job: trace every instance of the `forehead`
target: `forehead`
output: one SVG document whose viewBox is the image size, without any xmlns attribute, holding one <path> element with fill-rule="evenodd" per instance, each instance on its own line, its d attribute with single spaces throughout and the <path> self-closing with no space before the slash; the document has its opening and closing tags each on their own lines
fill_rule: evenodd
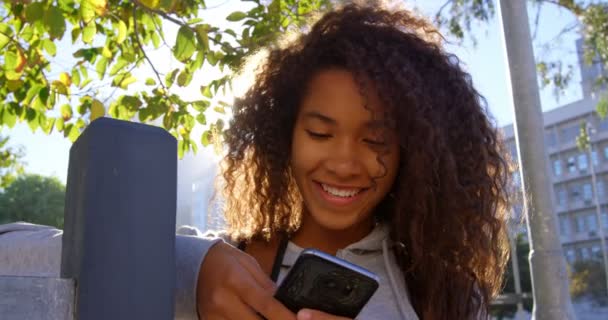
<svg viewBox="0 0 608 320">
<path fill-rule="evenodd" d="M 311 113 L 318 113 L 333 119 L 337 122 L 361 122 L 375 124 L 381 121 L 381 117 L 384 113 L 385 107 L 382 103 L 372 82 L 364 77 L 356 77 L 351 71 L 335 68 L 337 69 L 328 69 L 317 72 L 311 79 L 307 85 L 307 89 L 302 101 L 300 108 L 300 115 L 305 116 Z"/>
</svg>

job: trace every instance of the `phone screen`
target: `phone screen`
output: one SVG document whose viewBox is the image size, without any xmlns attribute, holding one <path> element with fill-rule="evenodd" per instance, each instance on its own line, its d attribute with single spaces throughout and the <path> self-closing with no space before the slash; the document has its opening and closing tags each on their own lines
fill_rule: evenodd
<svg viewBox="0 0 608 320">
<path fill-rule="evenodd" d="M 355 318 L 378 288 L 378 277 L 369 271 L 346 261 L 313 249 L 306 249 L 300 255 L 290 271 L 277 290 L 275 297 L 288 308 L 295 313 L 304 308 L 315 309 L 334 315 L 351 318 Z"/>
</svg>

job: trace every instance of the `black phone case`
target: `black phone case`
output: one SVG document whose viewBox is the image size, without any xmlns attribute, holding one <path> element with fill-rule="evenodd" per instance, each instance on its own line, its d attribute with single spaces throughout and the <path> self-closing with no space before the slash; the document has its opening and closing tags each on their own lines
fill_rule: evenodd
<svg viewBox="0 0 608 320">
<path fill-rule="evenodd" d="M 304 308 L 315 309 L 334 315 L 350 318 L 355 318 L 378 288 L 378 282 L 374 279 L 362 274 L 339 265 L 333 262 L 314 255 L 301 255 L 277 290 L 275 298 L 281 302 L 289 309 L 295 313 Z"/>
</svg>

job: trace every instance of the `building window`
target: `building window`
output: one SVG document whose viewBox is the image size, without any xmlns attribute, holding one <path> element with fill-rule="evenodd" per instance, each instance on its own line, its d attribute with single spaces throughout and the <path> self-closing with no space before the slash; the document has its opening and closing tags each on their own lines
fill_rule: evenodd
<svg viewBox="0 0 608 320">
<path fill-rule="evenodd" d="M 567 249 L 566 253 L 566 257 L 567 261 L 571 264 L 575 262 L 576 258 L 576 255 L 574 249 Z"/>
<path fill-rule="evenodd" d="M 591 249 L 592 253 L 592 254 L 593 259 L 600 259 L 602 255 L 601 251 L 600 250 L 600 246 L 598 245 L 593 245 Z"/>
<path fill-rule="evenodd" d="M 572 200 L 573 201 L 578 201 L 580 200 L 581 194 L 580 185 L 572 185 L 570 188 L 570 197 Z"/>
<path fill-rule="evenodd" d="M 557 191 L 557 195 L 558 205 L 561 206 L 565 206 L 566 204 L 567 193 L 565 189 L 560 187 Z"/>
<path fill-rule="evenodd" d="M 603 150 L 604 158 L 604 159 L 608 160 L 608 146 L 607 146 L 606 147 L 605 146 Z"/>
<path fill-rule="evenodd" d="M 589 183 L 585 183 L 583 186 L 583 199 L 586 201 L 591 201 L 593 197 L 592 188 L 591 184 Z"/>
<path fill-rule="evenodd" d="M 562 174 L 561 161 L 558 159 L 557 159 L 553 161 L 553 165 L 554 171 L 555 176 L 560 176 Z"/>
<path fill-rule="evenodd" d="M 567 167 L 569 172 L 572 173 L 576 172 L 576 166 L 575 157 L 572 156 L 568 158 Z"/>
<path fill-rule="evenodd" d="M 560 231 L 562 236 L 566 236 L 570 234 L 570 229 L 569 220 L 567 216 L 563 216 L 559 218 L 560 224 Z"/>
<path fill-rule="evenodd" d="M 548 147 L 552 147 L 556 145 L 557 143 L 556 137 L 555 134 L 554 135 L 552 131 L 545 133 L 545 142 Z"/>
<path fill-rule="evenodd" d="M 605 195 L 605 185 L 603 180 L 599 180 L 601 181 L 597 181 L 596 187 L 596 191 L 597 193 L 598 199 L 603 199 Z"/>
<path fill-rule="evenodd" d="M 596 150 L 592 150 L 591 154 L 592 160 L 594 167 L 597 167 L 599 164 L 599 158 Z"/>
<path fill-rule="evenodd" d="M 589 260 L 591 258 L 590 253 L 590 252 L 589 248 L 583 247 L 585 248 L 581 248 L 581 256 L 583 260 Z"/>
<path fill-rule="evenodd" d="M 608 229 L 608 214 L 607 212 L 603 212 L 601 215 L 602 219 L 602 224 L 604 229 Z"/>
<path fill-rule="evenodd" d="M 579 154 L 578 157 L 578 164 L 579 170 L 584 171 L 588 169 L 588 165 L 587 156 L 586 154 Z"/>
<path fill-rule="evenodd" d="M 597 230 L 597 223 L 596 219 L 595 214 L 590 214 L 588 215 L 587 216 L 587 228 L 589 232 L 593 232 Z"/>
<path fill-rule="evenodd" d="M 585 232 L 585 217 L 581 215 L 578 215 L 576 218 L 576 229 L 577 233 L 580 233 Z"/>
<path fill-rule="evenodd" d="M 564 143 L 573 143 L 576 141 L 576 137 L 579 135 L 580 131 L 580 126 L 577 124 L 562 129 L 560 133 L 560 141 Z"/>
</svg>

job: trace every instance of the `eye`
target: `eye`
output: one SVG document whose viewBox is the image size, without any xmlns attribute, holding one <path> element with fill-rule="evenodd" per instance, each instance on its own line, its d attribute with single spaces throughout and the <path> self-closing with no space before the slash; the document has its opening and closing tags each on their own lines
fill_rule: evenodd
<svg viewBox="0 0 608 320">
<path fill-rule="evenodd" d="M 308 135 L 314 139 L 326 139 L 331 137 L 331 135 L 329 134 L 316 132 L 309 130 L 305 130 L 308 134 Z"/>
<path fill-rule="evenodd" d="M 375 146 L 386 146 L 386 142 L 383 140 L 365 139 L 363 139 L 363 143 L 364 142 L 370 145 Z"/>
</svg>

